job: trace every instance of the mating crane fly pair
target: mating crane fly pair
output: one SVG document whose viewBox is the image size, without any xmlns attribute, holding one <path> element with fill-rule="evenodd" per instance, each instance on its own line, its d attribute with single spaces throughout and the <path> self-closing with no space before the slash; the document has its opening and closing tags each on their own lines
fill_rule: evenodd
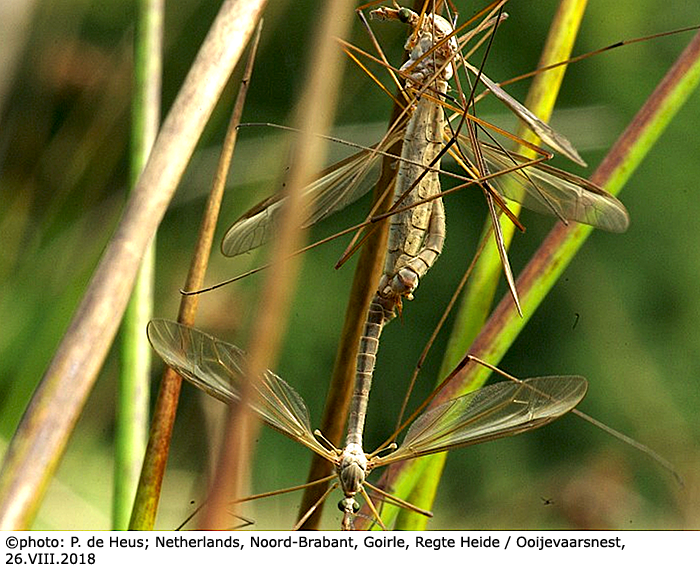
<svg viewBox="0 0 700 574">
<path fill-rule="evenodd" d="M 412 32 L 406 45 L 411 57 L 400 69 L 410 103 L 406 109 L 407 120 L 374 147 L 360 152 L 328 170 L 305 190 L 310 206 L 306 224 L 311 225 L 352 202 L 368 189 L 369 176 L 389 145 L 401 137 L 403 146 L 393 198 L 389 243 L 383 275 L 371 305 L 359 349 L 357 371 L 345 445 L 341 450 L 318 440 L 312 429 L 304 400 L 284 381 L 269 370 L 256 382 L 250 406 L 265 423 L 307 447 L 333 464 L 336 478 L 323 497 L 339 486 L 342 491 L 342 529 L 351 529 L 359 505 L 355 497 L 362 496 L 377 523 L 385 527 L 366 489 L 377 491 L 382 500 L 421 511 L 365 482 L 372 469 L 407 459 L 507 436 L 542 426 L 573 409 L 585 395 L 588 383 L 582 377 L 562 376 L 503 381 L 430 408 L 413 422 L 400 446 L 394 444 L 367 455 L 361 442 L 380 330 L 393 316 L 402 298 L 410 298 L 420 279 L 431 267 L 441 252 L 445 236 L 445 217 L 439 178 L 440 160 L 446 149 L 445 140 L 452 142 L 450 153 L 467 169 L 468 181 L 485 189 L 498 242 L 498 208 L 507 209 L 500 194 L 533 209 L 553 214 L 563 221 L 574 220 L 615 232 L 626 230 L 629 221 L 625 209 L 615 198 L 590 182 L 491 145 L 474 141 L 472 119 L 466 120 L 473 136 L 464 137 L 446 121 L 444 109 L 449 80 L 459 68 L 470 69 L 460 52 L 466 40 L 459 38 L 449 21 L 436 14 L 418 14 L 406 8 L 378 8 L 370 16 L 383 20 L 398 20 L 411 26 Z M 150 322 L 147 333 L 152 346 L 168 365 L 207 393 L 227 403 L 239 400 L 246 371 L 244 352 L 197 330 L 164 319 Z M 271 236 L 283 201 L 267 202 L 247 213 L 228 230 L 222 244 L 223 253 L 232 256 L 259 246 Z M 580 158 L 568 141 L 519 104 L 479 71 L 477 78 L 512 109 L 552 148 L 579 162 Z M 501 22 L 498 16 L 486 18 L 466 39 Z"/>
</svg>

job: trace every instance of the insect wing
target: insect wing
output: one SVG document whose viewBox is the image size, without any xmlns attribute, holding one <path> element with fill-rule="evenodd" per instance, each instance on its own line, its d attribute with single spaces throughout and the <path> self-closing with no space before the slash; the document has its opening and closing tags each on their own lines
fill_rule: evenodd
<svg viewBox="0 0 700 574">
<path fill-rule="evenodd" d="M 245 353 L 233 345 L 221 341 L 205 333 L 174 322 L 161 319 L 155 319 L 148 323 L 147 332 L 149 340 L 154 349 L 169 366 L 200 389 L 223 402 L 230 403 L 240 400 L 241 386 L 244 380 L 247 363 Z M 312 432 L 307 408 L 303 400 L 295 390 L 268 369 L 255 385 L 250 407 L 260 416 L 263 421 L 285 435 L 304 444 L 320 455 L 328 458 L 328 452 L 315 438 Z"/>
<path fill-rule="evenodd" d="M 530 161 L 529 159 L 514 153 L 506 153 L 494 146 L 481 142 L 480 147 L 481 154 L 492 172 L 512 170 L 491 181 L 501 194 L 531 210 L 548 215 L 553 215 L 564 221 L 571 220 L 590 225 L 602 230 L 619 233 L 624 232 L 629 225 L 629 216 L 623 204 L 605 190 L 585 179 L 542 163 L 513 170 L 514 166 L 521 161 Z M 473 153 L 469 141 L 463 140 L 462 150 L 473 160 Z"/>
<path fill-rule="evenodd" d="M 374 186 L 378 178 L 382 152 L 371 149 L 364 149 L 326 169 L 310 184 L 303 191 L 304 201 L 309 210 L 303 225 L 308 227 L 349 205 L 361 197 Z M 227 231 L 222 241 L 222 251 L 224 255 L 231 257 L 250 251 L 269 241 L 274 233 L 285 199 L 283 195 L 275 195 L 259 204 L 238 219 Z M 388 149 L 395 141 L 397 136 L 387 138 L 381 148 Z"/>
<path fill-rule="evenodd" d="M 552 376 L 517 381 L 506 381 L 491 385 L 446 402 L 424 413 L 411 425 L 401 446 L 394 452 L 375 460 L 374 466 L 381 466 L 402 460 L 513 435 L 545 425 L 574 408 L 583 398 L 587 389 L 587 381 L 583 377 L 573 376 L 568 377 Z"/>
</svg>

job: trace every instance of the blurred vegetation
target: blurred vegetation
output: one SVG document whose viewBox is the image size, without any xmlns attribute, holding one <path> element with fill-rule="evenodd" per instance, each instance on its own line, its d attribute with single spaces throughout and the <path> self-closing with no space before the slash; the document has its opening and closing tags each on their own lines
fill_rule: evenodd
<svg viewBox="0 0 700 574">
<path fill-rule="evenodd" d="M 697 224 L 700 209 L 691 196 L 700 176 L 697 152 L 700 147 L 700 97 L 696 93 L 620 196 L 632 215 L 631 229 L 621 237 L 596 232 L 500 366 L 518 376 L 576 373 L 586 376 L 592 385 L 581 409 L 658 451 L 674 463 L 685 482 L 684 489 L 650 459 L 571 415 L 537 432 L 452 454 L 431 528 L 700 528 L 699 410 L 700 350 L 700 258 Z M 3 54 L 16 54 L 16 61 L 2 65 L 0 83 L 0 283 L 0 453 L 4 450 L 66 326 L 118 218 L 126 195 L 133 10 L 121 1 L 32 2 L 25 22 L 17 21 L 14 45 L 0 46 Z M 688 33 L 618 49 L 570 67 L 553 124 L 572 139 L 591 166 L 595 166 L 692 36 Z M 447 199 L 448 239 L 445 253 L 383 337 L 368 418 L 368 450 L 388 435 L 418 355 L 472 254 L 486 212 L 480 194 L 467 192 Z M 112 353 L 92 394 L 34 527 L 42 529 L 99 529 L 109 527 L 117 354 Z M 343 317 L 353 261 L 337 272 L 332 267 L 344 247 L 342 240 L 320 248 L 305 257 L 284 350 L 276 371 L 305 397 L 314 423 L 318 422 Z M 304 79 L 310 28 L 315 25 L 320 2 L 271 0 L 244 120 L 288 123 Z M 200 215 L 237 83 L 235 77 L 203 140 L 159 233 L 156 315 L 174 318 Z M 219 404 L 185 387 L 157 527 L 174 528 L 200 498 L 216 440 Z M 625 39 L 700 23 L 700 12 L 694 2 L 641 1 L 591 4 L 575 52 L 581 53 Z M 283 182 L 288 136 L 268 128 L 245 128 L 236 156 L 220 229 Z M 497 81 L 534 69 L 556 2 L 548 0 L 532 11 L 525 2 L 512 2 L 485 69 Z M 164 109 L 168 108 L 217 9 L 214 3 L 183 0 L 167 12 Z M 342 91 L 337 134 L 367 144 L 379 139 L 391 102 L 349 63 Z M 243 347 L 255 311 L 258 276 L 202 297 L 198 327 Z M 258 445 L 253 493 L 299 484 L 306 477 L 308 453 L 265 429 Z M 262 529 L 291 526 L 299 497 L 290 494 L 238 510 Z M 554 220 L 524 212 L 527 233 L 515 239 L 511 262 L 517 274 Z M 212 283 L 264 262 L 265 250 L 232 261 L 213 254 L 209 278 Z M 366 201 L 321 224 L 312 234 L 315 240 L 357 221 L 368 207 Z M 375 27 L 391 61 L 399 60 L 405 30 L 391 25 Z M 419 377 L 419 396 L 434 384 L 443 337 Z M 513 125 L 499 103 L 483 103 L 479 112 L 505 126 Z M 368 48 L 370 42 L 358 24 L 352 41 Z M 508 90 L 521 100 L 528 86 L 515 84 Z M 325 523 L 336 529 L 337 517 L 329 506 Z"/>
</svg>

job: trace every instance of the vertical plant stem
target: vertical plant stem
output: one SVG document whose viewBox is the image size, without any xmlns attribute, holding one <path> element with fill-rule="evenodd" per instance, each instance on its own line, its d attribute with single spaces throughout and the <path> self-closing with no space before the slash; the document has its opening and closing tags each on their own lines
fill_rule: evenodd
<svg viewBox="0 0 700 574">
<path fill-rule="evenodd" d="M 143 259 L 124 318 L 121 341 L 122 362 L 117 400 L 113 505 L 112 510 L 112 529 L 125 530 L 128 525 L 147 440 L 151 355 L 150 348 L 144 335 L 147 322 L 152 317 L 155 256 L 154 241 L 151 241 Z M 135 185 L 143 169 L 158 131 L 160 108 L 164 6 L 164 0 L 140 0 L 138 4 L 134 56 L 134 93 L 132 115 L 131 186 Z"/>
<path fill-rule="evenodd" d="M 166 367 L 161 380 L 147 448 L 130 523 L 130 530 L 149 530 L 154 527 L 163 479 L 167 462 L 181 386 L 182 378 L 173 370 Z M 237 139 L 238 129 L 250 83 L 262 27 L 261 19 L 252 42 L 240 87 L 233 109 L 209 196 L 205 208 L 196 244 L 184 288 L 185 292 L 198 290 L 202 287 L 210 255 L 226 182 Z M 177 322 L 190 326 L 194 325 L 199 296 L 182 296 Z"/>
</svg>

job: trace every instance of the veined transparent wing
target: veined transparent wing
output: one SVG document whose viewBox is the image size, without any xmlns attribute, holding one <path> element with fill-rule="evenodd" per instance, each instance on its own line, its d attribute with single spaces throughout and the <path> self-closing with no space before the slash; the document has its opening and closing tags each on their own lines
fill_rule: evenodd
<svg viewBox="0 0 700 574">
<path fill-rule="evenodd" d="M 247 368 L 245 353 L 233 345 L 226 343 L 198 330 L 165 319 L 154 319 L 148 323 L 147 334 L 152 347 L 169 366 L 200 389 L 223 402 L 229 403 L 240 400 L 240 388 Z M 321 456 L 333 461 L 332 455 L 316 439 L 311 429 L 307 407 L 297 392 L 278 376 L 268 370 L 255 384 L 250 406 L 264 422 L 280 432 L 305 445 Z"/>
<path fill-rule="evenodd" d="M 587 379 L 577 376 L 551 376 L 515 381 L 506 381 L 494 384 L 444 403 L 424 413 L 410 427 L 404 440 L 397 450 L 385 456 L 373 458 L 370 463 L 372 467 L 383 466 L 407 459 L 509 436 L 542 426 L 570 411 L 583 399 L 587 389 Z"/>
<path fill-rule="evenodd" d="M 351 204 L 372 189 L 378 179 L 383 153 L 402 137 L 402 133 L 396 133 L 385 138 L 379 150 L 373 151 L 378 145 L 362 150 L 327 168 L 310 184 L 303 191 L 304 199 L 308 212 L 303 225 L 308 227 Z M 273 234 L 284 203 L 284 196 L 277 194 L 255 206 L 233 223 L 224 236 L 222 243 L 222 251 L 224 255 L 231 257 L 250 251 L 269 241 Z"/>
<path fill-rule="evenodd" d="M 585 179 L 542 163 L 512 170 L 518 163 L 532 160 L 511 152 L 507 154 L 496 146 L 481 142 L 480 146 L 481 154 L 492 172 L 507 170 L 511 171 L 492 180 L 493 185 L 506 197 L 534 211 L 558 217 L 562 221 L 571 220 L 591 225 L 602 230 L 619 233 L 623 232 L 629 227 L 629 216 L 623 204 L 602 188 Z M 468 140 L 461 138 L 463 145 L 459 148 L 469 156 L 470 161 L 474 162 L 473 151 Z"/>
</svg>

